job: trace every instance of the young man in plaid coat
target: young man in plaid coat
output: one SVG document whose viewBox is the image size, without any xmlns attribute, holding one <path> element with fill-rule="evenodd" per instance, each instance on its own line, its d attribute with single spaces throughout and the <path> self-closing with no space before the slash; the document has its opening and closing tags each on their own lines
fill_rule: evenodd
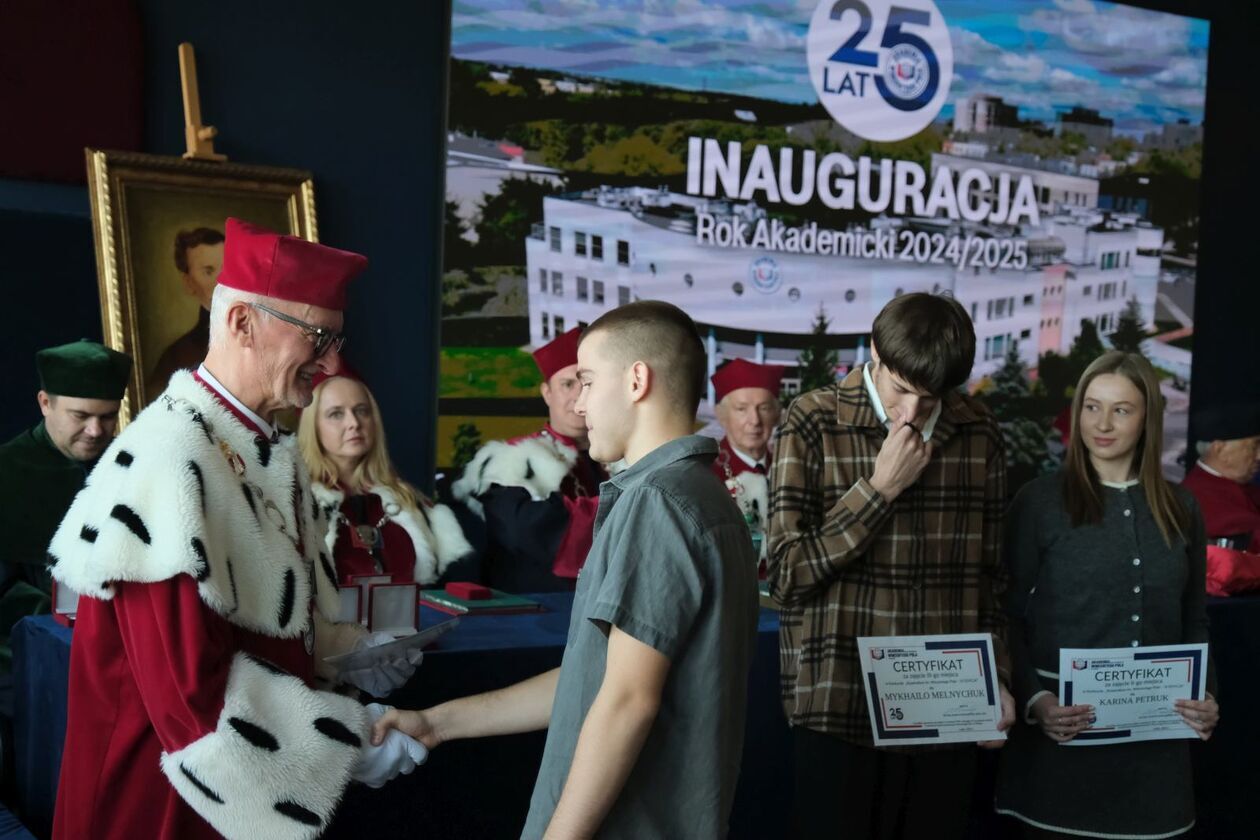
<svg viewBox="0 0 1260 840">
<path fill-rule="evenodd" d="M 1006 487 L 1002 438 L 996 419 L 981 403 L 957 390 L 971 374 L 976 336 L 965 310 L 951 298 L 912 293 L 892 300 L 877 317 L 872 328 L 872 360 L 834 384 L 796 398 L 780 427 L 773 474 L 768 541 L 770 590 L 781 607 L 780 646 L 783 702 L 793 731 L 796 772 L 795 821 L 802 837 L 960 838 L 966 826 L 977 761 L 975 746 L 955 745 L 874 749 L 855 641 L 856 637 L 992 632 L 1002 683 L 1010 676 L 1001 600 L 1006 580 L 999 551 Z M 1014 722 L 1014 702 L 1002 686 L 1003 730 Z"/>
</svg>

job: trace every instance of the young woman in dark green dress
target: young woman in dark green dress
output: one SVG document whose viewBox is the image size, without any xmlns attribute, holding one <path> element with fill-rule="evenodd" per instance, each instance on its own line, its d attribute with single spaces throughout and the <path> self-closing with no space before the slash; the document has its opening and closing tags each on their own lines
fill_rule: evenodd
<svg viewBox="0 0 1260 840">
<path fill-rule="evenodd" d="M 1098 358 L 1082 375 L 1072 404 L 1072 431 L 1062 470 L 1026 484 L 1017 496 L 1007 519 L 1006 557 L 1011 573 L 1008 601 L 1014 690 L 1021 719 L 1003 750 L 996 795 L 996 809 L 1021 821 L 1028 837 L 1086 837 L 1149 840 L 1181 836 L 1195 824 L 1189 740 L 1167 740 L 1078 747 L 1064 745 L 1090 724 L 1092 707 L 1058 705 L 1059 648 L 1110 648 L 1206 642 L 1204 532 L 1194 497 L 1162 477 L 1163 397 L 1152 365 L 1141 355 L 1114 351 Z M 1202 701 L 1176 701 L 1183 721 L 1206 741 L 1220 716 L 1211 694 Z"/>
</svg>

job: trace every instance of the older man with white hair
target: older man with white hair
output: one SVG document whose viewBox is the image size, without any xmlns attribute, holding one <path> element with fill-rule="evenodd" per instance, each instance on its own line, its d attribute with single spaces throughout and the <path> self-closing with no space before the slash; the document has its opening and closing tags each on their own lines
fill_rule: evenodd
<svg viewBox="0 0 1260 840">
<path fill-rule="evenodd" d="M 744 514 L 760 557 L 764 559 L 762 536 L 767 527 L 769 494 L 768 475 L 772 459 L 770 441 L 781 416 L 780 390 L 783 373 L 783 366 L 760 364 L 741 359 L 736 359 L 725 364 L 711 377 L 716 401 L 716 416 L 725 434 L 719 445 L 719 453 L 711 468 L 725 484 Z"/>
<path fill-rule="evenodd" d="M 366 258 L 228 219 L 223 273 L 212 300 L 209 353 L 197 372 L 175 372 L 166 391 L 118 436 L 67 513 L 48 551 L 54 580 L 82 594 L 71 657 L 68 721 L 54 829 L 55 838 L 312 838 L 324 830 L 349 779 L 378 784 L 424 759 L 423 747 L 409 739 L 371 748 L 366 737 L 372 714 L 354 699 L 314 688 L 317 661 L 362 639 L 360 627 L 333 624 L 338 608 L 335 571 L 323 550 L 326 525 L 293 442 L 272 425 L 277 411 L 310 403 L 313 375 L 337 369 L 347 283 L 366 267 Z"/>
</svg>

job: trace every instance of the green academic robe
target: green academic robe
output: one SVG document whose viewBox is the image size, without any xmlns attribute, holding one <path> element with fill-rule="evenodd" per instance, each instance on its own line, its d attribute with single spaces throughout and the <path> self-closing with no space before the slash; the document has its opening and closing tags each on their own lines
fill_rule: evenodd
<svg viewBox="0 0 1260 840">
<path fill-rule="evenodd" d="M 57 449 L 41 422 L 0 446 L 0 532 L 6 536 L 0 544 L 0 673 L 8 672 L 10 664 L 9 634 L 14 623 L 24 616 L 49 611 L 50 576 L 46 567 L 47 547 L 67 509 L 83 485 L 92 465 L 68 458 Z"/>
</svg>

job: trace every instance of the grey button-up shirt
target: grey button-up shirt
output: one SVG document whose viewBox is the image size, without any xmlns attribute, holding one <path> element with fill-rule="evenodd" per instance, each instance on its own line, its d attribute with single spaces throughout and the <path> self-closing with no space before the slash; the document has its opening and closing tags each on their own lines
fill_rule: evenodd
<svg viewBox="0 0 1260 840">
<path fill-rule="evenodd" d="M 571 766 L 582 724 L 603 682 L 607 659 L 607 636 L 612 625 L 671 659 L 658 714 L 629 778 L 597 835 L 602 838 L 725 838 L 742 752 L 748 673 L 754 648 L 758 611 L 755 556 L 746 524 L 724 486 L 710 469 L 718 448 L 712 439 L 690 435 L 665 443 L 601 487 L 593 544 L 579 580 L 543 759 L 523 837 L 541 838 L 553 814 Z"/>
</svg>

